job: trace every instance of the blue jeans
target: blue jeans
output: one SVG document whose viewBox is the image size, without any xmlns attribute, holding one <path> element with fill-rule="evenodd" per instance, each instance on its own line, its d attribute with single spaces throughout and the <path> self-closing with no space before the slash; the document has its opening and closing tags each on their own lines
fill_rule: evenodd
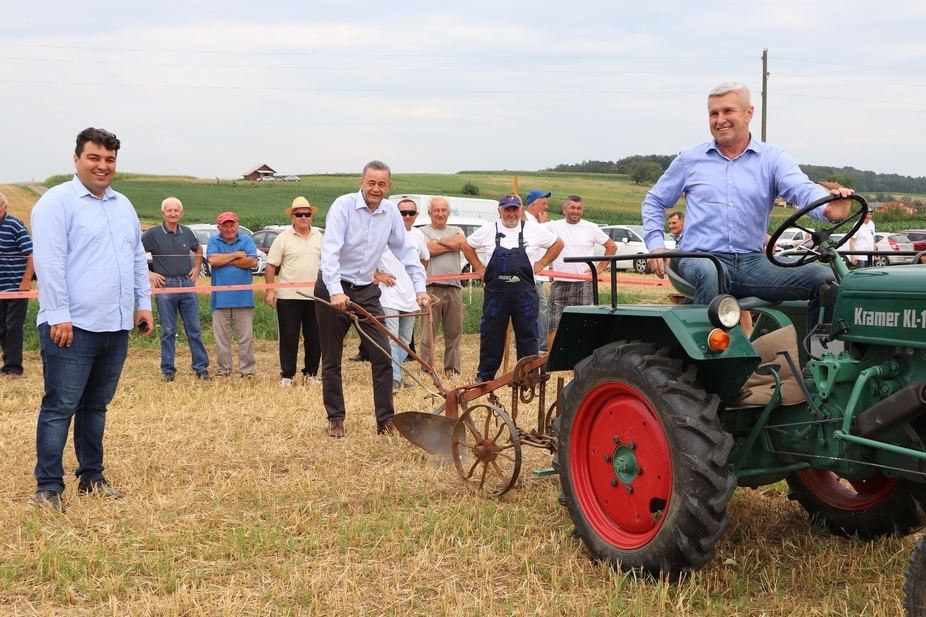
<svg viewBox="0 0 926 617">
<path fill-rule="evenodd" d="M 753 296 L 770 301 L 809 300 L 807 327 L 808 332 L 817 325 L 819 314 L 819 291 L 825 280 L 832 272 L 830 268 L 815 263 L 795 268 L 784 268 L 773 265 L 763 253 L 727 254 L 714 253 L 723 264 L 725 292 L 737 298 Z M 717 272 L 712 260 L 697 258 L 682 258 L 678 265 L 678 273 L 695 287 L 694 303 L 706 305 L 718 294 Z M 825 322 L 830 323 L 837 295 L 837 286 L 833 286 L 825 313 Z"/>
<path fill-rule="evenodd" d="M 384 324 L 391 333 L 396 336 L 407 346 L 410 344 L 413 332 L 415 320 L 414 316 L 406 317 L 393 317 L 385 319 Z M 402 374 L 401 365 L 409 354 L 390 338 L 390 342 L 391 354 L 393 362 L 392 370 L 393 374 L 393 381 L 402 381 Z M 384 314 L 387 316 L 408 314 L 406 312 L 387 307 L 383 307 Z"/>
<path fill-rule="evenodd" d="M 175 350 L 178 312 L 182 320 L 192 355 L 192 368 L 197 374 L 206 371 L 209 365 L 209 357 L 202 340 L 199 310 L 198 294 L 193 291 L 187 293 L 156 294 L 155 298 L 161 325 L 161 371 L 165 374 L 176 374 L 175 361 Z M 186 287 L 195 288 L 195 284 L 187 277 L 166 277 L 164 287 Z"/>
<path fill-rule="evenodd" d="M 50 339 L 50 325 L 43 323 L 38 325 L 45 389 L 37 424 L 36 442 L 37 460 L 35 471 L 37 490 L 64 491 L 62 458 L 72 417 L 74 417 L 74 446 L 78 464 L 75 474 L 81 481 L 86 482 L 103 478 L 103 439 L 107 406 L 114 396 L 127 353 L 128 331 L 92 332 L 73 327 L 73 341 L 70 347 L 60 347 Z"/>
</svg>

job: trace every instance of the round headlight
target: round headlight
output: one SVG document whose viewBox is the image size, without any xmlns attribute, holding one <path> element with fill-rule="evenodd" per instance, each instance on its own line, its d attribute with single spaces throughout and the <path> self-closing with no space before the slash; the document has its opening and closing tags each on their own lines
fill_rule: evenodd
<svg viewBox="0 0 926 617">
<path fill-rule="evenodd" d="M 736 298 L 729 295 L 722 295 L 714 298 L 711 302 L 708 308 L 708 314 L 711 325 L 728 331 L 740 323 L 741 308 Z"/>
</svg>

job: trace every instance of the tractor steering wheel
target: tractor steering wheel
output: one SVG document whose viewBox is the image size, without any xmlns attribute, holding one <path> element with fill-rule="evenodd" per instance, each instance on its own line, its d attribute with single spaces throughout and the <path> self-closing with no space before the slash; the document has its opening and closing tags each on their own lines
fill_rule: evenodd
<svg viewBox="0 0 926 617">
<path fill-rule="evenodd" d="M 773 264 L 780 267 L 797 267 L 818 261 L 828 254 L 822 250 L 823 244 L 828 241 L 833 233 L 854 221 L 854 225 L 833 248 L 835 249 L 846 243 L 858 230 L 864 223 L 866 214 L 869 210 L 867 202 L 861 195 L 855 193 L 844 199 L 854 200 L 859 203 L 859 207 L 842 220 L 834 222 L 830 227 L 817 227 L 814 231 L 795 223 L 812 211 L 830 202 L 845 198 L 830 194 L 800 209 L 777 228 L 768 242 L 766 249 L 766 255 Z M 799 249 L 799 256 L 796 260 L 781 261 L 774 253 L 776 242 L 789 227 L 796 227 L 810 234 L 812 242 L 812 246 Z M 827 264 L 831 260 L 824 259 Z"/>
</svg>

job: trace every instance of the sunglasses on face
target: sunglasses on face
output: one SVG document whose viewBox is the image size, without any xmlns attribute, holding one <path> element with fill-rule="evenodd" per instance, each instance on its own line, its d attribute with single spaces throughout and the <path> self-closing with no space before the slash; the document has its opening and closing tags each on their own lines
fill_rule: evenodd
<svg viewBox="0 0 926 617">
<path fill-rule="evenodd" d="M 313 213 L 309 212 L 295 212 L 297 213 L 293 213 L 293 216 L 300 218 L 311 218 Z"/>
<path fill-rule="evenodd" d="M 400 214 L 404 217 L 416 216 L 418 213 L 417 211 L 409 210 L 399 210 Z"/>
</svg>

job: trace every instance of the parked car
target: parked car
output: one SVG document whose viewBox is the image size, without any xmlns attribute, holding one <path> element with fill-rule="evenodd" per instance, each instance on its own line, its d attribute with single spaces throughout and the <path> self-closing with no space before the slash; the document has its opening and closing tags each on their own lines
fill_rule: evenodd
<svg viewBox="0 0 926 617">
<path fill-rule="evenodd" d="M 617 255 L 643 254 L 648 252 L 643 237 L 643 225 L 609 225 L 601 228 L 617 245 Z M 642 259 L 627 260 L 615 262 L 618 269 L 632 270 L 643 275 L 651 272 L 646 259 Z M 676 249 L 676 243 L 672 235 L 665 232 L 664 244 L 667 250 L 672 250 Z M 595 255 L 602 255 L 604 251 L 602 247 L 595 246 Z"/>
<path fill-rule="evenodd" d="M 810 234 L 800 228 L 792 227 L 785 230 L 776 242 L 774 252 L 776 253 L 797 247 L 806 241 L 810 239 Z"/>
<path fill-rule="evenodd" d="M 921 251 L 926 250 L 926 230 L 904 230 L 899 233 L 907 237 L 912 243 L 914 247 L 910 250 Z"/>
<path fill-rule="evenodd" d="M 300 182 L 300 177 L 295 175 L 289 175 L 282 178 L 283 183 L 284 182 Z"/>
<path fill-rule="evenodd" d="M 220 233 L 217 224 L 194 224 L 189 226 L 192 231 L 196 234 L 199 241 L 203 248 L 203 260 L 200 275 L 202 277 L 211 276 L 211 269 L 207 261 L 207 251 L 209 238 Z M 266 254 L 258 250 L 258 263 L 256 267 L 251 269 L 254 275 L 263 274 L 266 264 Z M 239 232 L 248 236 L 253 236 L 251 230 L 239 225 Z"/>
<path fill-rule="evenodd" d="M 890 234 L 876 233 L 874 237 L 875 243 L 875 251 L 883 253 L 915 250 L 912 244 L 904 234 Z M 914 256 L 906 255 L 883 255 L 874 255 L 873 266 L 880 267 L 891 265 L 911 264 Z M 850 242 L 846 243 L 839 247 L 838 252 L 843 253 L 851 251 Z M 845 234 L 832 234 L 829 239 L 839 242 Z M 801 246 L 809 249 L 813 244 L 812 240 L 806 240 Z"/>
<path fill-rule="evenodd" d="M 289 228 L 289 225 L 273 225 L 267 226 L 263 229 L 252 234 L 251 237 L 255 244 L 258 250 L 265 254 L 268 254 L 271 246 L 279 233 Z"/>
<path fill-rule="evenodd" d="M 256 181 L 263 182 L 274 182 L 275 180 L 274 176 L 268 175 L 264 175 L 257 179 L 259 180 Z"/>
</svg>

